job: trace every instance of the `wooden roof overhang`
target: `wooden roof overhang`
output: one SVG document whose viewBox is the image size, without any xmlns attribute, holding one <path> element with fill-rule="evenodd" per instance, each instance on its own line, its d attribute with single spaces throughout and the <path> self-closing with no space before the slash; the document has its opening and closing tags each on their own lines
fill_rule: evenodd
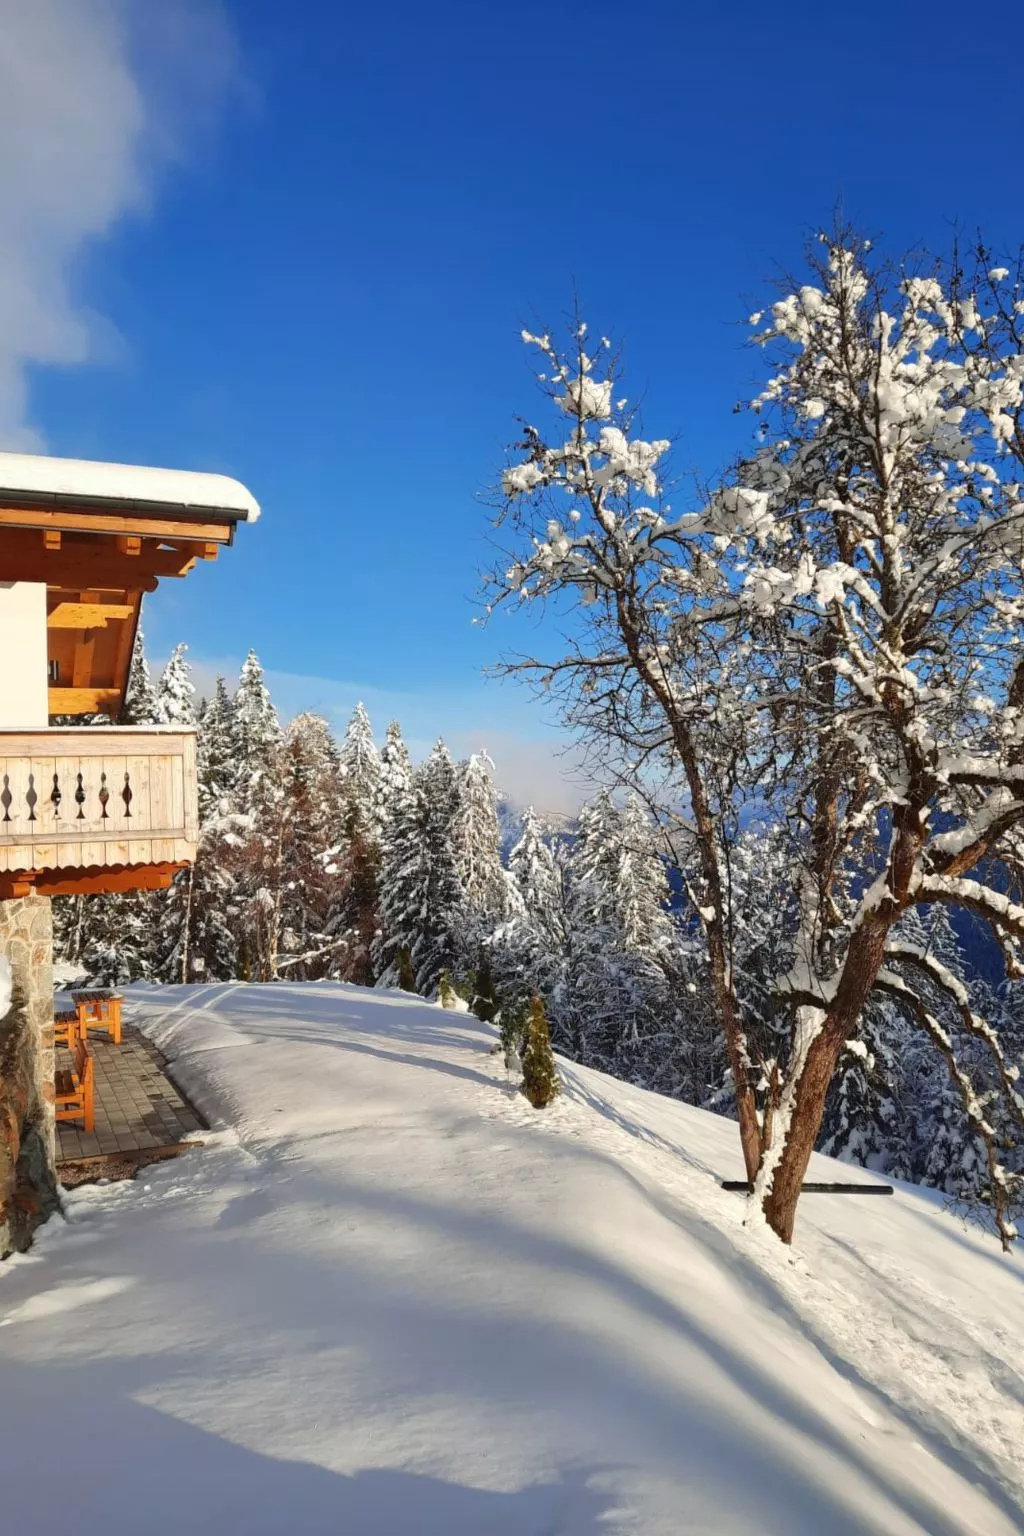
<svg viewBox="0 0 1024 1536">
<path fill-rule="evenodd" d="M 155 589 L 161 578 L 185 576 L 201 560 L 214 560 L 220 548 L 233 542 L 236 523 L 246 519 L 245 510 L 50 491 L 4 489 L 0 470 L 0 582 L 43 582 L 47 587 L 49 686 L 50 715 L 117 714 L 123 702 L 143 594 Z"/>
</svg>

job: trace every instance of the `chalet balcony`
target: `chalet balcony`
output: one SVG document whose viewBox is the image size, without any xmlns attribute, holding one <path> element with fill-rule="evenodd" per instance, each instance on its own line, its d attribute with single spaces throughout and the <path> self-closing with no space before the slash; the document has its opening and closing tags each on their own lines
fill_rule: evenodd
<svg viewBox="0 0 1024 1536">
<path fill-rule="evenodd" d="M 198 836 L 195 732 L 188 728 L 143 726 L 28 729 L 0 729 L 0 900 L 27 894 L 71 894 L 158 887 L 169 883 L 176 869 L 194 859 Z"/>
</svg>

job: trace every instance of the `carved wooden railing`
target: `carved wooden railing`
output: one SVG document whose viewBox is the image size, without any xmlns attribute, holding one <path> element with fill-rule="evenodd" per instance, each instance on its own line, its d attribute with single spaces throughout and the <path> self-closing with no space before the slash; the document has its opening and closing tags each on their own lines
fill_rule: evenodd
<svg viewBox="0 0 1024 1536">
<path fill-rule="evenodd" d="M 195 733 L 188 729 L 156 727 L 90 727 L 0 731 L 0 871 L 97 868 L 186 862 L 194 858 L 198 833 Z"/>
</svg>

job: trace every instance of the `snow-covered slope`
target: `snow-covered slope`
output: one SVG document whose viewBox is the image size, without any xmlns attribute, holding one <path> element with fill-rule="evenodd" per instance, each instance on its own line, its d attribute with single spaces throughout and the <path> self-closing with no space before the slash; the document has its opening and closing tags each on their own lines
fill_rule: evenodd
<svg viewBox="0 0 1024 1536">
<path fill-rule="evenodd" d="M 999 1536 L 1024 1529 L 1020 1450 L 1024 1415 L 1024 1270 L 918 1190 L 889 1199 L 804 1197 L 795 1253 L 742 1226 L 743 1201 L 715 1184 L 739 1171 L 733 1125 L 582 1069 L 565 1067 L 566 1096 L 540 1115 L 510 1092 L 484 1026 L 405 997 L 325 984 L 139 990 L 132 1010 L 172 1059 L 176 1074 L 220 1129 L 204 1149 L 125 1184 L 80 1190 L 30 1254 L 0 1270 L 0 1507 L 3 1529 L 96 1536 L 129 1533 L 474 1536 L 737 1533 L 801 1536 L 925 1532 Z"/>
</svg>

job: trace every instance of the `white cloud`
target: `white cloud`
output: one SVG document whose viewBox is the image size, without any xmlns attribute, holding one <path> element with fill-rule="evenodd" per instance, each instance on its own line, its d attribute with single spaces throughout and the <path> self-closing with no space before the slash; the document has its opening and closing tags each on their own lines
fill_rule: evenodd
<svg viewBox="0 0 1024 1536">
<path fill-rule="evenodd" d="M 575 744 L 553 733 L 543 739 L 487 730 L 457 730 L 452 732 L 450 744 L 456 755 L 465 756 L 484 748 L 495 762 L 495 782 L 518 806 L 532 805 L 539 812 L 554 816 L 574 814 L 586 798 L 595 792 L 595 782 L 584 768 L 581 755 Z"/>
<path fill-rule="evenodd" d="M 188 150 L 195 122 L 203 126 L 237 74 L 237 57 L 219 0 L 0 0 L 0 277 L 0 446 L 32 450 L 43 444 L 31 420 L 28 371 L 34 366 L 69 366 L 95 360 L 109 343 L 110 325 L 92 313 L 76 289 L 76 265 L 91 241 L 109 235 L 121 218 L 146 209 L 160 164 Z"/>
</svg>

